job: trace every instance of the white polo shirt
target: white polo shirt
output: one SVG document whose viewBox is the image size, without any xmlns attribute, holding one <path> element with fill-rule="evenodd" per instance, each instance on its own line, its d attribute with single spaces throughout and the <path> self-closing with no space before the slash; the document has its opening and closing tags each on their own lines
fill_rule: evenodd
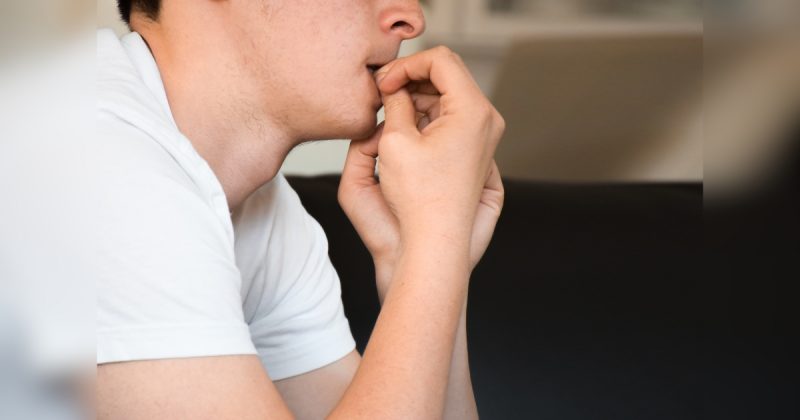
<svg viewBox="0 0 800 420">
<path fill-rule="evenodd" d="M 118 39 L 111 30 L 99 30 L 98 35 L 97 126 L 99 135 L 92 162 L 98 162 L 93 185 L 96 194 L 97 270 L 97 363 L 223 355 L 258 354 L 271 379 L 277 380 L 308 372 L 340 359 L 356 347 L 341 302 L 339 278 L 329 259 L 327 240 L 319 224 L 305 211 L 298 197 L 281 174 L 258 190 L 234 214 L 230 214 L 224 192 L 213 172 L 175 125 L 156 63 L 143 39 L 135 32 Z"/>
</svg>

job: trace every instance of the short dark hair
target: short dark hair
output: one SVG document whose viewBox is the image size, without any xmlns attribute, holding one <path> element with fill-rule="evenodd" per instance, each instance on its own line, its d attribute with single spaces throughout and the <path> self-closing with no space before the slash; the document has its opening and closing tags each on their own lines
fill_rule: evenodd
<svg viewBox="0 0 800 420">
<path fill-rule="evenodd" d="M 161 4 L 161 0 L 117 0 L 118 8 L 122 18 L 126 23 L 130 24 L 130 17 L 132 10 L 143 12 L 147 17 L 153 20 L 157 19 Z"/>
</svg>

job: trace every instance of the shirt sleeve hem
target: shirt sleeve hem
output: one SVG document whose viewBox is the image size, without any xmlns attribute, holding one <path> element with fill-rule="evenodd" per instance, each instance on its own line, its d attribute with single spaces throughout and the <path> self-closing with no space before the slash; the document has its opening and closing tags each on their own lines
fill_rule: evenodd
<svg viewBox="0 0 800 420">
<path fill-rule="evenodd" d="M 341 359 L 355 349 L 356 345 L 349 328 L 349 324 L 345 321 L 336 328 L 328 329 L 326 333 L 306 342 L 302 345 L 285 350 L 277 354 L 272 354 L 266 349 L 260 351 L 260 356 L 263 364 L 268 372 L 270 379 L 274 381 L 284 379 L 306 373 L 323 367 Z"/>
<path fill-rule="evenodd" d="M 97 332 L 97 364 L 131 361 L 180 358 L 256 354 L 255 348 L 250 337 L 247 325 L 243 324 L 231 325 L 165 327 L 118 329 Z"/>
</svg>

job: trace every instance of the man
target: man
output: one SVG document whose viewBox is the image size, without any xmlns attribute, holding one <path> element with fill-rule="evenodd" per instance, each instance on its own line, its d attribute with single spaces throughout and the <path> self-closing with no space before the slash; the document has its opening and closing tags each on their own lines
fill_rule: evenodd
<svg viewBox="0 0 800 420">
<path fill-rule="evenodd" d="M 466 297 L 470 273 L 488 245 L 503 203 L 503 188 L 492 157 L 505 125 L 456 55 L 442 47 L 395 61 L 401 41 L 421 35 L 425 24 L 417 0 L 120 0 L 120 10 L 134 32 L 119 40 L 109 31 L 98 32 L 99 78 L 97 172 L 99 267 L 98 295 L 97 402 L 99 418 L 255 419 L 260 418 L 477 418 L 470 379 L 466 343 Z M 358 355 L 342 310 L 338 279 L 328 259 L 325 235 L 278 171 L 289 150 L 306 140 L 354 137 L 338 191 L 340 203 L 374 257 L 382 309 L 365 353 Z M 376 112 L 383 103 L 387 122 L 376 129 Z"/>
</svg>

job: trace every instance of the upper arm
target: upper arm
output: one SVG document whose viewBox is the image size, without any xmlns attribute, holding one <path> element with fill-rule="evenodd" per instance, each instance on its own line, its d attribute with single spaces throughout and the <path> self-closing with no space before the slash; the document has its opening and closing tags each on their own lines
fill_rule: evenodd
<svg viewBox="0 0 800 420">
<path fill-rule="evenodd" d="M 215 419 L 292 419 L 292 415 L 258 360 L 254 355 L 154 360 L 118 363 L 99 365 L 97 369 L 96 402 L 98 419 Z"/>
<path fill-rule="evenodd" d="M 96 154 L 105 158 L 94 166 L 93 202 L 85 204 L 94 221 L 86 246 L 94 250 L 90 268 L 96 283 L 97 378 L 96 399 L 99 417 L 117 419 L 194 418 L 290 418 L 288 411 L 260 363 L 242 313 L 240 275 L 234 258 L 232 233 L 212 202 L 184 171 L 154 142 L 122 124 L 107 128 L 114 131 Z"/>
<path fill-rule="evenodd" d="M 97 237 L 90 245 L 96 249 L 90 266 L 95 277 L 97 312 L 97 364 L 128 361 L 244 354 L 254 354 L 255 350 L 242 312 L 239 271 L 236 267 L 232 248 L 223 225 L 212 209 L 179 176 L 155 171 L 137 171 L 114 178 L 112 184 L 103 193 L 104 199 L 94 227 Z"/>
<path fill-rule="evenodd" d="M 351 382 L 360 363 L 361 358 L 358 351 L 354 350 L 340 360 L 310 372 L 281 380 L 275 381 L 275 385 L 297 419 L 324 419 L 338 403 Z"/>
<path fill-rule="evenodd" d="M 153 419 L 157 418 L 218 419 L 324 419 L 338 403 L 351 381 L 359 365 L 361 355 L 355 350 L 342 359 L 316 370 L 272 383 L 256 355 L 150 360 L 99 365 L 97 369 L 96 394 L 97 419 Z"/>
</svg>

